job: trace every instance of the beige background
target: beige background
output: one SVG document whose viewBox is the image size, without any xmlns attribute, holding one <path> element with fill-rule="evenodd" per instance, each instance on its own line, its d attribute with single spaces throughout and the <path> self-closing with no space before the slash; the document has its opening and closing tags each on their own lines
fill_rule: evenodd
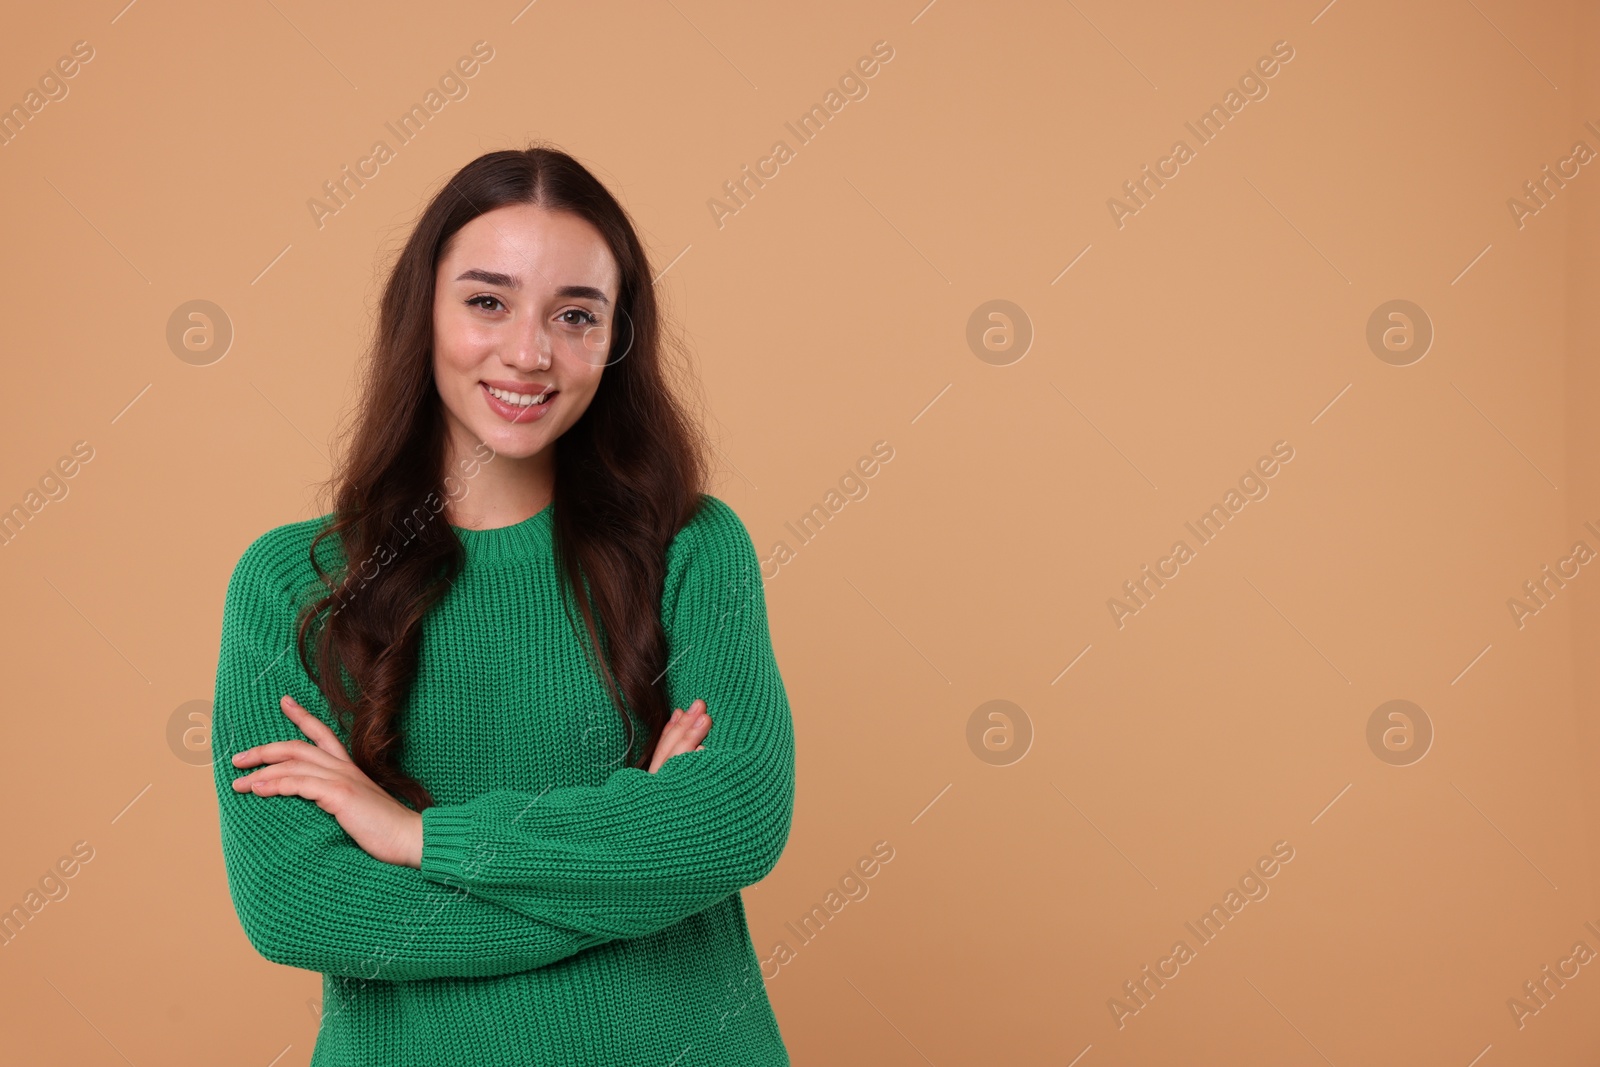
<svg viewBox="0 0 1600 1067">
<path fill-rule="evenodd" d="M 0 908 L 19 903 L 79 840 L 94 856 L 0 954 L 6 1061 L 35 1064 L 306 1064 L 315 1038 L 319 977 L 265 962 L 247 944 L 226 893 L 209 767 L 184 759 L 185 704 L 211 698 L 224 583 L 243 548 L 266 528 L 314 515 L 385 265 L 437 183 L 478 153 L 547 138 L 587 162 L 636 216 L 714 414 L 723 496 L 742 514 L 763 555 L 880 440 L 895 456 L 766 586 L 775 640 L 796 716 L 800 779 L 795 830 L 781 864 L 746 896 L 757 950 L 794 949 L 767 985 L 796 1064 L 1582 1064 L 1600 1052 L 1600 964 L 1591 962 L 1519 1027 L 1507 1001 L 1600 929 L 1595 643 L 1600 566 L 1590 563 L 1520 629 L 1506 603 L 1581 540 L 1600 551 L 1597 331 L 1597 162 L 1519 227 L 1506 203 L 1581 141 L 1600 151 L 1600 16 L 1579 3 L 1007 4 L 805 4 L 782 12 L 715 3 L 333 6 L 286 0 L 237 6 L 113 2 L 11 13 L 0 41 L 0 103 L 18 102 L 79 39 L 95 54 L 0 152 L 7 220 L 0 507 L 23 506 L 58 459 L 86 440 L 94 455 L 0 552 L 9 715 L 0 771 L 6 826 Z M 1295 453 L 1229 526 L 1119 630 L 1106 606 L 1279 440 Z M 495 57 L 321 229 L 306 205 L 480 39 Z M 1367 346 L 1367 320 L 1390 299 L 1414 301 L 1436 332 L 1423 359 L 1395 367 Z M 1393 698 L 1418 704 L 1435 734 L 1422 760 L 1396 767 L 1368 747 L 1367 720 Z M 197 298 L 218 304 L 236 332 L 224 358 L 194 366 L 167 345 L 168 317 Z M 1295 54 L 1210 145 L 1185 130 L 1281 39 Z M 881 39 L 895 54 L 809 145 L 785 130 Z M 1295 854 L 1210 945 L 1185 930 L 1281 840 Z M 809 944 L 791 930 L 879 840 L 895 855 Z M 967 344 L 968 319 L 991 299 L 1017 304 L 1035 336 L 985 362 Z M 1181 137 L 1196 156 L 1120 229 L 1106 203 Z M 781 138 L 795 157 L 720 229 L 707 202 Z M 1107 1003 L 1183 937 L 1196 956 L 1120 1028 Z M 969 744 L 969 722 L 988 700 L 1013 701 L 1009 748 Z"/>
</svg>

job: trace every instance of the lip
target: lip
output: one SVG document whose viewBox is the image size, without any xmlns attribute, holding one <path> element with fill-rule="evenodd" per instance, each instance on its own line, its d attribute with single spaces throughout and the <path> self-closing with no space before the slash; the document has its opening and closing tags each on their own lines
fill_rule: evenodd
<svg viewBox="0 0 1600 1067">
<path fill-rule="evenodd" d="M 510 383 L 482 381 L 480 391 L 491 411 L 506 421 L 521 424 L 528 424 L 539 420 L 544 417 L 559 395 L 559 391 L 532 383 Z M 523 407 L 507 403 L 494 396 L 488 391 L 491 385 L 498 389 L 525 394 L 536 395 L 548 393 L 544 402 Z"/>
<path fill-rule="evenodd" d="M 557 391 L 551 385 L 534 382 L 522 382 L 499 380 L 481 380 L 483 384 L 505 391 L 530 395 L 540 395 L 548 391 L 553 394 Z"/>
</svg>

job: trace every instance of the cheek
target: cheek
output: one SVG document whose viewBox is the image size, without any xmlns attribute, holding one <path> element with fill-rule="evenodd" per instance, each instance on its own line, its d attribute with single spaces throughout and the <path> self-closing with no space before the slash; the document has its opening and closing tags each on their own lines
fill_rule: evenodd
<svg viewBox="0 0 1600 1067">
<path fill-rule="evenodd" d="M 583 356 L 572 356 L 559 361 L 556 371 L 564 385 L 574 398 L 591 399 L 597 390 L 605 368 L 591 363 Z"/>
<path fill-rule="evenodd" d="M 440 397 L 459 415 L 465 418 L 479 418 L 490 413 L 482 406 L 479 379 L 489 374 L 479 350 L 469 345 L 451 344 L 448 339 L 435 339 L 433 370 L 435 385 Z"/>
<path fill-rule="evenodd" d="M 433 346 L 436 361 L 444 366 L 453 368 L 465 365 L 465 356 L 470 350 L 469 338 L 461 326 L 446 319 L 443 323 L 436 323 L 433 335 Z"/>
<path fill-rule="evenodd" d="M 450 342 L 453 335 L 451 320 L 448 309 L 437 305 L 433 309 L 431 325 L 432 329 L 432 337 L 436 354 L 451 347 Z"/>
<path fill-rule="evenodd" d="M 436 306 L 432 318 L 432 337 L 436 362 L 445 366 L 464 370 L 473 368 L 480 362 L 487 339 L 487 328 L 464 310 L 448 306 L 440 307 Z"/>
<path fill-rule="evenodd" d="M 569 395 L 576 402 L 568 406 L 569 425 L 577 420 L 589 407 L 593 401 L 599 385 L 599 376 L 584 378 L 581 383 L 577 382 L 569 382 Z"/>
<path fill-rule="evenodd" d="M 481 362 L 470 345 L 463 345 L 460 338 L 436 333 L 434 338 L 432 362 L 435 387 L 444 403 L 461 418 L 470 419 L 484 414 L 477 406 L 479 392 L 477 368 Z"/>
</svg>

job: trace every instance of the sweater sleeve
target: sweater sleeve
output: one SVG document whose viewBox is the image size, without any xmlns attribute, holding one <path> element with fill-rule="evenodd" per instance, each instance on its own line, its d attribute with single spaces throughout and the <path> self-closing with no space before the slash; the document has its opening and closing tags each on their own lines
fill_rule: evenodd
<svg viewBox="0 0 1600 1067">
<path fill-rule="evenodd" d="M 293 644 L 297 607 L 291 582 L 283 577 L 294 558 L 286 540 L 267 534 L 250 547 L 235 568 L 225 596 L 213 712 L 213 771 L 219 806 L 221 845 L 231 899 L 248 940 L 261 955 L 275 963 L 351 978 L 403 981 L 443 977 L 480 977 L 524 971 L 550 964 L 613 938 L 540 920 L 425 878 L 419 870 L 378 860 L 359 847 L 335 820 L 312 801 L 296 796 L 259 796 L 234 790 L 231 781 L 255 768 L 234 768 L 230 758 L 238 751 L 271 741 L 306 738 L 278 707 L 281 697 L 288 693 L 347 742 L 324 697 L 303 668 Z"/>
<path fill-rule="evenodd" d="M 422 874 L 543 921 L 636 938 L 665 928 L 764 878 L 776 864 L 790 834 L 795 790 L 794 738 L 790 707 L 772 648 L 759 561 L 745 526 L 729 506 L 707 494 L 701 509 L 670 545 L 660 610 L 668 644 L 666 684 L 671 707 L 685 708 L 701 697 L 713 721 L 702 750 L 677 754 L 654 773 L 634 767 L 616 768 L 601 785 L 564 786 L 535 794 L 495 789 L 465 803 L 424 809 Z"/>
</svg>

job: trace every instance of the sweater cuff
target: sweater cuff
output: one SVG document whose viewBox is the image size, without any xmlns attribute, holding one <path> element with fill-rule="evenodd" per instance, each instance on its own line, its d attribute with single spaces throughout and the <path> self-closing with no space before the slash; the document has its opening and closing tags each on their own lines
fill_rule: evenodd
<svg viewBox="0 0 1600 1067">
<path fill-rule="evenodd" d="M 463 805 L 435 805 L 422 810 L 423 841 L 420 865 L 420 872 L 425 878 L 446 884 L 464 886 L 474 872 L 470 839 L 472 813 Z"/>
</svg>

